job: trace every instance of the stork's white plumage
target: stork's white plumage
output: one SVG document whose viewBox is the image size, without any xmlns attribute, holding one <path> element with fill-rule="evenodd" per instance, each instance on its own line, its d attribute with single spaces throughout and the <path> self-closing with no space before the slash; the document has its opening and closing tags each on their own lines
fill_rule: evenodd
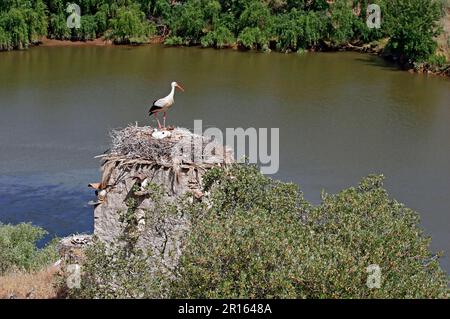
<svg viewBox="0 0 450 319">
<path fill-rule="evenodd" d="M 158 123 L 158 127 L 161 128 L 161 125 L 157 117 L 157 113 L 162 112 L 163 112 L 163 120 L 164 118 L 163 126 L 165 127 L 166 116 L 166 112 L 174 103 L 174 98 L 175 88 L 177 88 L 181 90 L 181 91 L 185 91 L 184 90 L 177 82 L 172 82 L 171 85 L 171 90 L 169 94 L 165 97 L 157 100 L 153 102 L 153 104 L 149 110 L 149 115 L 150 115 L 154 114 L 155 118 L 156 118 Z"/>
</svg>

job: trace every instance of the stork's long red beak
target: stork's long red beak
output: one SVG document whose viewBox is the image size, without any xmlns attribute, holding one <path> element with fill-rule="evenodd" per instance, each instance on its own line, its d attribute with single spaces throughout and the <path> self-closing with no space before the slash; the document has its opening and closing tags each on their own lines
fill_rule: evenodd
<svg viewBox="0 0 450 319">
<path fill-rule="evenodd" d="M 178 84 L 176 84 L 176 87 L 180 89 L 180 90 L 184 92 L 184 89 Z"/>
</svg>

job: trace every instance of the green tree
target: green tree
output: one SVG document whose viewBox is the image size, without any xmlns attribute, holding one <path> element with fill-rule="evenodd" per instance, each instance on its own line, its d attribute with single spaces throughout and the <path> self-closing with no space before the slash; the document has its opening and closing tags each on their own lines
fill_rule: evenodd
<svg viewBox="0 0 450 319">
<path fill-rule="evenodd" d="M 246 27 L 239 33 L 238 40 L 239 44 L 243 47 L 247 49 L 264 49 L 268 47 L 269 40 L 265 32 L 264 32 L 257 27 Z"/>
<path fill-rule="evenodd" d="M 330 25 L 330 39 L 333 44 L 338 46 L 346 43 L 351 41 L 354 37 L 354 32 L 353 28 L 354 22 L 357 19 L 354 15 L 351 8 L 346 0 L 337 0 L 331 5 L 330 10 L 331 14 L 330 18 L 331 22 Z"/>
<path fill-rule="evenodd" d="M 393 54 L 397 55 L 402 63 L 422 62 L 428 59 L 435 51 L 437 45 L 434 39 L 441 31 L 439 27 L 440 9 L 439 3 L 434 0 L 392 0 L 387 3 L 387 11 L 385 19 L 390 36 L 389 44 L 389 48 Z"/>
<path fill-rule="evenodd" d="M 109 21 L 109 8 L 108 4 L 102 4 L 94 15 L 94 18 L 96 26 L 96 30 L 97 34 L 102 34 L 107 30 Z"/>
<path fill-rule="evenodd" d="M 208 24 L 206 19 L 205 12 L 202 5 L 202 1 L 198 0 L 192 0 L 187 2 L 180 6 L 177 6 L 174 13 L 177 18 L 173 20 L 170 26 L 173 32 L 176 36 L 180 36 L 184 38 L 187 43 L 196 44 L 198 43 L 205 32 Z"/>
<path fill-rule="evenodd" d="M 294 8 L 297 9 L 305 10 L 310 11 L 308 10 L 319 11 L 326 10 L 329 6 L 329 5 L 326 0 L 287 0 L 287 7 L 290 9 Z"/>
<path fill-rule="evenodd" d="M 96 32 L 97 28 L 96 17 L 92 15 L 83 15 L 82 17 L 81 15 L 80 27 L 79 29 L 75 29 L 75 31 L 77 39 L 84 41 L 90 40 L 94 40 L 96 37 Z"/>
<path fill-rule="evenodd" d="M 271 14 L 269 8 L 265 4 L 260 1 L 251 1 L 245 8 L 239 18 L 239 29 L 242 30 L 246 28 L 258 28 L 264 32 L 270 32 L 271 27 L 273 22 Z"/>
<path fill-rule="evenodd" d="M 7 49 L 23 49 L 27 48 L 30 42 L 29 39 L 29 34 L 27 22 L 27 18 L 22 10 L 15 8 L 11 8 L 8 12 L 1 15 L 0 18 L 0 25 L 9 35 L 11 47 Z"/>
<path fill-rule="evenodd" d="M 0 25 L 0 51 L 5 50 L 9 50 L 13 48 L 11 41 L 10 34 L 9 32 L 8 32 Z M 1 24 L 1 15 L 0 17 L 0 22 Z"/>
<path fill-rule="evenodd" d="M 169 23 L 170 22 L 172 17 L 173 17 L 172 12 L 172 7 L 169 2 L 168 0 L 155 0 L 154 4 L 153 5 L 150 10 L 151 14 L 155 17 L 159 17 L 163 19 L 165 21 Z"/>
<path fill-rule="evenodd" d="M 24 9 L 26 16 L 27 23 L 28 27 L 28 37 L 30 42 L 33 43 L 37 42 L 41 37 L 47 35 L 47 31 L 48 23 L 46 13 L 46 7 L 42 0 L 37 0 L 32 2 L 32 4 L 28 8 Z"/>
<path fill-rule="evenodd" d="M 62 13 L 58 14 L 53 14 L 50 16 L 49 25 L 49 37 L 54 39 L 65 40 L 70 39 L 71 35 L 71 30 L 67 27 L 66 16 Z"/>
<path fill-rule="evenodd" d="M 221 48 L 225 47 L 230 46 L 235 42 L 235 38 L 234 36 L 228 28 L 224 26 L 220 26 L 214 30 L 209 32 L 204 36 L 202 37 L 201 41 L 201 45 L 204 47 L 212 47 Z"/>
<path fill-rule="evenodd" d="M 316 46 L 326 35 L 329 19 L 320 13 L 312 11 L 304 12 L 306 11 L 297 11 L 296 9 L 292 9 L 289 14 L 281 15 L 275 25 L 275 32 L 277 40 L 277 48 L 280 50 L 285 51 L 289 50 L 296 51 L 301 48 L 308 48 Z"/>
<path fill-rule="evenodd" d="M 118 44 L 138 44 L 147 42 L 150 36 L 155 33 L 155 26 L 146 20 L 144 15 L 137 5 L 131 5 L 126 7 L 121 7 L 117 9 L 115 17 L 110 20 L 111 27 L 111 31 L 108 37 Z"/>
</svg>

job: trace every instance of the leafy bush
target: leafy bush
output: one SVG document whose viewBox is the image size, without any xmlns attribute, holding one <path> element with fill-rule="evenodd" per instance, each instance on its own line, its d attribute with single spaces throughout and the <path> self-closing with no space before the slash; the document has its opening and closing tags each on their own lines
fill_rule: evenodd
<svg viewBox="0 0 450 319">
<path fill-rule="evenodd" d="M 12 45 L 10 35 L 9 31 L 8 33 L 0 24 L 0 51 L 7 50 L 11 50 L 13 46 Z"/>
<path fill-rule="evenodd" d="M 48 24 L 46 14 L 46 7 L 42 0 L 37 0 L 32 2 L 34 5 L 23 11 L 26 13 L 27 26 L 28 24 L 29 42 L 33 43 L 38 41 L 41 36 L 47 35 L 47 28 Z"/>
<path fill-rule="evenodd" d="M 9 35 L 9 42 L 11 46 L 6 49 L 23 49 L 27 48 L 30 42 L 26 14 L 25 16 L 25 12 L 16 8 L 13 8 L 6 13 L 0 15 L 0 25 Z"/>
<path fill-rule="evenodd" d="M 293 8 L 305 10 L 320 11 L 327 9 L 329 6 L 328 2 L 325 0 L 286 0 L 288 9 L 292 9 Z"/>
<path fill-rule="evenodd" d="M 447 293 L 447 277 L 439 266 L 438 256 L 429 252 L 430 239 L 425 237 L 418 226 L 418 214 L 389 197 L 383 186 L 383 177 L 374 175 L 363 179 L 358 187 L 349 188 L 335 195 L 323 194 L 321 205 L 313 206 L 304 200 L 296 185 L 273 180 L 262 175 L 256 167 L 237 164 L 230 167 L 212 169 L 204 177 L 203 181 L 206 198 L 202 201 L 193 201 L 183 198 L 177 204 L 163 205 L 162 189 L 150 185 L 152 199 L 156 205 L 153 213 L 163 219 L 179 210 L 190 216 L 191 230 L 186 239 L 179 263 L 174 269 L 161 266 L 157 258 L 130 245 L 107 247 L 98 241 L 86 250 L 86 261 L 82 267 L 81 288 L 67 291 L 70 298 L 259 298 L 445 298 Z M 380 288 L 369 288 L 366 283 L 370 281 L 369 265 L 378 265 L 380 270 Z"/>
<path fill-rule="evenodd" d="M 66 18 L 64 14 L 53 14 L 50 16 L 49 25 L 49 37 L 54 39 L 65 40 L 70 39 L 71 35 L 71 30 L 67 27 Z"/>
<path fill-rule="evenodd" d="M 272 17 L 269 9 L 263 2 L 259 1 L 251 1 L 246 5 L 245 9 L 242 13 L 239 18 L 239 24 L 240 30 L 247 28 L 258 28 L 262 31 L 269 31 L 272 26 L 273 20 L 272 22 Z"/>
<path fill-rule="evenodd" d="M 447 64 L 447 60 L 445 56 L 443 55 L 435 55 L 437 54 L 430 56 L 427 62 L 433 66 L 442 67 L 446 65 Z"/>
<path fill-rule="evenodd" d="M 94 15 L 96 30 L 97 34 L 102 34 L 107 30 L 108 26 L 109 11 L 109 7 L 106 3 L 99 8 L 99 9 Z"/>
<path fill-rule="evenodd" d="M 110 22 L 111 26 L 111 31 L 107 38 L 112 39 L 114 43 L 121 44 L 139 44 L 148 42 L 149 37 L 155 33 L 156 29 L 155 25 L 145 20 L 145 15 L 139 9 L 138 5 L 129 5 L 131 6 L 117 8 L 116 15 Z"/>
<path fill-rule="evenodd" d="M 387 3 L 387 13 L 385 18 L 389 31 L 390 36 L 389 47 L 394 54 L 399 56 L 401 62 L 405 63 L 422 62 L 428 59 L 435 51 L 437 45 L 434 39 L 441 31 L 438 24 L 440 16 L 440 10 L 439 3 L 435 0 L 393 0 Z"/>
<path fill-rule="evenodd" d="M 151 268 L 151 257 L 141 250 L 128 247 L 116 246 L 107 247 L 102 243 L 97 241 L 85 250 L 85 256 L 86 262 L 82 265 L 81 284 L 80 288 L 67 289 L 64 285 L 65 280 L 62 281 L 62 290 L 67 292 L 67 297 L 72 298 L 85 298 L 89 299 L 96 298 L 107 299 L 116 298 L 149 298 L 162 297 L 161 294 L 164 289 L 156 278 L 159 278 Z"/>
<path fill-rule="evenodd" d="M 174 36 L 172 36 L 165 39 L 164 44 L 168 46 L 180 46 L 185 44 L 185 42 L 182 37 Z"/>
<path fill-rule="evenodd" d="M 163 21 L 168 25 L 171 25 L 171 21 L 176 18 L 172 9 L 171 2 L 167 0 L 155 0 L 153 4 L 154 5 L 150 7 L 149 12 L 153 17 L 157 17 Z"/>
<path fill-rule="evenodd" d="M 56 239 L 42 249 L 36 248 L 36 242 L 48 233 L 41 228 L 25 223 L 14 225 L 0 224 L 0 276 L 9 272 L 16 271 L 28 271 L 37 270 L 59 259 L 56 248 Z"/>
<path fill-rule="evenodd" d="M 418 228 L 418 214 L 389 198 L 383 187 L 381 176 L 371 176 L 363 180 L 358 187 L 345 190 L 336 195 L 324 195 L 322 204 L 314 207 L 304 201 L 296 186 L 274 181 L 262 176 L 255 167 L 235 166 L 228 170 L 211 172 L 205 179 L 206 190 L 211 192 L 210 208 L 203 204 L 190 205 L 190 213 L 193 218 L 193 228 L 172 285 L 172 297 L 195 298 L 440 298 L 447 296 L 447 280 L 438 263 L 438 257 L 431 254 L 428 249 L 429 241 Z M 378 264 L 381 269 L 381 288 L 371 289 L 365 285 L 369 275 L 365 269 L 372 264 Z"/>
<path fill-rule="evenodd" d="M 355 19 L 356 19 L 353 13 L 346 0 L 337 0 L 332 4 L 330 9 L 331 15 L 330 40 L 336 45 L 341 45 L 351 41 L 354 36 L 354 31 L 353 27 Z"/>
<path fill-rule="evenodd" d="M 32 43 L 37 42 L 40 37 L 46 35 L 47 31 L 47 22 L 44 3 L 40 0 L 37 0 L 32 2 L 26 2 L 10 3 L 6 2 L 0 9 L 0 50 L 25 49 Z"/>
<path fill-rule="evenodd" d="M 96 28 L 97 30 L 96 18 L 92 15 L 83 15 L 82 17 L 81 15 L 80 28 L 75 30 L 78 39 L 84 41 L 90 40 L 94 40 L 96 37 Z"/>
<path fill-rule="evenodd" d="M 201 40 L 201 45 L 204 47 L 212 47 L 221 48 L 226 47 L 232 45 L 235 41 L 235 39 L 233 35 L 229 29 L 223 26 L 219 26 L 217 29 L 207 33 Z"/>
<path fill-rule="evenodd" d="M 174 34 L 175 35 L 183 38 L 185 43 L 192 44 L 196 44 L 204 34 L 204 30 L 207 25 L 207 22 L 204 9 L 202 5 L 202 1 L 196 0 L 198 1 L 189 1 L 180 6 L 176 7 L 175 12 L 176 19 L 172 19 L 170 26 Z"/>
<path fill-rule="evenodd" d="M 277 48 L 282 51 L 293 50 L 291 51 L 296 51 L 300 48 L 314 47 L 318 44 L 320 40 L 324 40 L 328 25 L 328 18 L 322 14 L 311 11 L 309 12 L 298 11 L 294 9 L 285 15 L 280 15 L 275 27 L 275 31 L 277 35 Z"/>
<path fill-rule="evenodd" d="M 269 42 L 269 40 L 264 32 L 262 31 L 257 27 L 245 27 L 247 28 L 243 29 L 239 35 L 238 40 L 239 44 L 243 47 L 247 49 L 259 49 L 263 48 L 267 46 Z"/>
</svg>

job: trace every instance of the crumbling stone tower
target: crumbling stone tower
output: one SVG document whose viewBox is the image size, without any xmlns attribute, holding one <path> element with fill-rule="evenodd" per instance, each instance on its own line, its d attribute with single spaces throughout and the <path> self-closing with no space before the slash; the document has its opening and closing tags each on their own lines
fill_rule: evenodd
<svg viewBox="0 0 450 319">
<path fill-rule="evenodd" d="M 116 130 L 111 133 L 112 141 L 111 149 L 101 156 L 103 161 L 101 182 L 89 184 L 96 189 L 98 199 L 94 211 L 94 235 L 100 240 L 108 244 L 131 245 L 151 252 L 153 256 L 160 256 L 168 268 L 175 265 L 181 253 L 182 239 L 189 229 L 189 216 L 182 213 L 161 216 L 156 208 L 153 193 L 156 189 L 148 185 L 155 185 L 161 188 L 165 202 L 173 202 L 184 194 L 191 193 L 197 200 L 202 200 L 203 196 L 201 185 L 203 176 L 211 167 L 227 165 L 233 162 L 233 155 L 230 149 L 214 142 L 208 138 L 196 135 L 185 129 L 178 128 L 166 131 L 157 131 L 149 127 L 130 126 L 122 130 Z"/>
</svg>

